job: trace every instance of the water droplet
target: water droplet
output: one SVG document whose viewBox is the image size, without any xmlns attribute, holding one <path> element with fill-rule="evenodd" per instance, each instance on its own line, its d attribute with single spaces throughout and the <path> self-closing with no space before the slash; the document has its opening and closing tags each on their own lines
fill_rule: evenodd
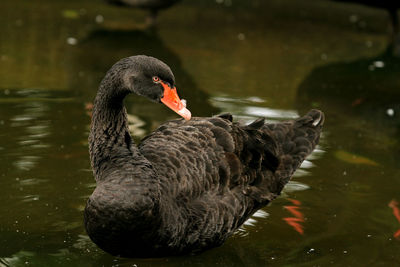
<svg viewBox="0 0 400 267">
<path fill-rule="evenodd" d="M 394 116 L 394 110 L 391 108 L 390 108 L 386 110 L 386 114 L 391 117 Z"/>
<path fill-rule="evenodd" d="M 246 38 L 244 33 L 239 33 L 237 37 L 240 41 L 246 40 L 244 39 Z"/>
<path fill-rule="evenodd" d="M 103 23 L 104 21 L 104 17 L 103 16 L 99 14 L 99 16 L 98 14 L 95 18 L 95 22 L 99 24 Z"/>
<path fill-rule="evenodd" d="M 383 68 L 385 65 L 386 64 L 382 61 L 376 61 L 372 64 L 377 68 Z"/>
<path fill-rule="evenodd" d="M 307 254 L 309 254 L 315 252 L 315 249 L 314 248 L 310 248 L 307 252 Z"/>
<path fill-rule="evenodd" d="M 69 37 L 68 39 L 67 37 L 67 44 L 71 45 L 75 45 L 79 42 L 78 41 L 77 39 L 73 37 Z"/>
<path fill-rule="evenodd" d="M 356 14 L 352 14 L 351 16 L 350 14 L 349 21 L 352 23 L 356 23 L 358 20 L 358 16 Z"/>
</svg>

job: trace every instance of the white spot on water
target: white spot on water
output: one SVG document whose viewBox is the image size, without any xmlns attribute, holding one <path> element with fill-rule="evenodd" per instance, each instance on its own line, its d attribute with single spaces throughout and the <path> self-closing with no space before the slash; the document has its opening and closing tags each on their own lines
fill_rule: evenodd
<svg viewBox="0 0 400 267">
<path fill-rule="evenodd" d="M 301 183 L 297 181 L 291 180 L 284 188 L 284 192 L 287 193 L 301 191 L 308 190 L 310 187 L 307 185 L 303 183 Z M 299 170 L 297 170 L 296 172 L 297 174 Z"/>
<path fill-rule="evenodd" d="M 95 22 L 99 24 L 103 23 L 104 21 L 104 17 L 103 16 L 99 14 L 99 16 L 98 14 L 95 18 Z"/>
<path fill-rule="evenodd" d="M 372 64 L 377 68 L 383 68 L 385 65 L 386 64 L 382 61 L 376 61 Z"/>
<path fill-rule="evenodd" d="M 368 66 L 368 68 L 370 71 L 374 71 L 377 68 L 383 68 L 385 65 L 386 64 L 382 61 L 374 61 L 373 63 Z"/>
<path fill-rule="evenodd" d="M 79 42 L 78 41 L 77 39 L 73 37 L 69 37 L 68 39 L 67 37 L 67 44 L 71 45 L 75 45 Z"/>
<path fill-rule="evenodd" d="M 265 218 L 269 216 L 270 215 L 266 212 L 262 210 L 258 210 L 257 212 L 252 215 L 252 217 L 261 218 Z"/>
<path fill-rule="evenodd" d="M 386 114 L 391 117 L 394 116 L 395 113 L 393 109 L 391 108 L 390 108 L 386 110 Z"/>
<path fill-rule="evenodd" d="M 304 160 L 301 165 L 300 168 L 310 168 L 314 167 L 314 165 L 311 161 L 307 160 Z"/>
<path fill-rule="evenodd" d="M 249 218 L 249 219 L 245 221 L 243 225 L 248 226 L 254 226 L 254 225 L 257 221 L 255 219 Z"/>
<path fill-rule="evenodd" d="M 272 109 L 265 107 L 261 107 L 249 106 L 244 108 L 244 113 L 251 116 L 258 117 L 273 118 L 277 119 L 284 118 L 296 118 L 298 117 L 298 113 L 296 111 L 292 110 L 284 110 Z"/>
<path fill-rule="evenodd" d="M 250 101 L 248 102 L 260 103 L 264 103 L 265 101 L 265 100 L 259 97 L 255 96 L 249 96 L 251 97 L 247 97 L 246 100 Z"/>
<path fill-rule="evenodd" d="M 350 14 L 349 21 L 352 23 L 356 23 L 358 20 L 358 16 L 356 14 L 352 14 L 351 16 Z"/>
<path fill-rule="evenodd" d="M 241 41 L 245 40 L 246 38 L 244 33 L 239 33 L 237 36 L 237 38 Z"/>
</svg>

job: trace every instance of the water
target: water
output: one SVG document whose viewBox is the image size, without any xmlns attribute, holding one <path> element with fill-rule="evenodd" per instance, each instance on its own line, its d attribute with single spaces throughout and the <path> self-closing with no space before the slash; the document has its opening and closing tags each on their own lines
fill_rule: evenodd
<svg viewBox="0 0 400 267">
<path fill-rule="evenodd" d="M 400 241 L 395 236 L 400 226 L 389 204 L 392 200 L 400 201 L 400 143 L 400 99 L 399 60 L 394 59 L 385 52 L 387 41 L 387 17 L 385 12 L 359 6 L 334 3 L 327 1 L 216 1 L 185 1 L 161 15 L 157 32 L 145 32 L 135 29 L 136 23 L 144 20 L 145 12 L 107 6 L 100 1 L 18 1 L 3 0 L 0 9 L 0 27 L 2 34 L 0 45 L 0 186 L 0 266 L 315 266 L 392 266 L 400 264 Z M 178 90 L 195 116 L 208 116 L 222 112 L 232 112 L 236 120 L 247 122 L 264 115 L 270 121 L 293 118 L 316 106 L 326 112 L 326 125 L 320 145 L 297 173 L 280 197 L 250 220 L 222 246 L 197 255 L 156 259 L 124 259 L 112 257 L 100 250 L 87 238 L 82 223 L 82 210 L 95 185 L 90 168 L 87 144 L 91 104 L 99 82 L 108 68 L 120 58 L 136 54 L 148 54 L 158 57 L 170 65 L 176 76 Z M 173 112 L 139 97 L 129 97 L 126 102 L 136 142 L 164 121 L 177 117 Z"/>
</svg>

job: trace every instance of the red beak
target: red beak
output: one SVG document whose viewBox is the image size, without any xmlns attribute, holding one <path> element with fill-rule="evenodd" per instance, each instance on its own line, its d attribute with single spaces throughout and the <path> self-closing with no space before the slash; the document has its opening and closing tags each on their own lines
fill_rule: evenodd
<svg viewBox="0 0 400 267">
<path fill-rule="evenodd" d="M 191 118 L 191 113 L 182 102 L 179 97 L 176 91 L 176 88 L 171 88 L 168 84 L 163 82 L 164 81 L 160 81 L 160 82 L 164 89 L 164 95 L 161 99 L 161 102 L 184 118 L 186 120 L 190 120 Z"/>
</svg>

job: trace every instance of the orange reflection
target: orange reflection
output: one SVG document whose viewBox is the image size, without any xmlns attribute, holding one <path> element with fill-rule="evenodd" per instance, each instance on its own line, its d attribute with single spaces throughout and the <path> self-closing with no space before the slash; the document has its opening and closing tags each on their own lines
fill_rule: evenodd
<svg viewBox="0 0 400 267">
<path fill-rule="evenodd" d="M 86 114 L 91 117 L 92 117 L 93 103 L 91 102 L 85 102 L 85 106 Z"/>
<path fill-rule="evenodd" d="M 396 218 L 400 224 L 400 214 L 399 203 L 394 199 L 387 205 L 393 209 L 393 213 Z M 400 240 L 400 229 L 396 232 L 395 232 L 393 236 L 397 239 Z"/>
<path fill-rule="evenodd" d="M 304 222 L 304 217 L 303 213 L 299 210 L 301 207 L 301 202 L 297 200 L 288 198 L 288 199 L 293 205 L 288 206 L 284 206 L 284 208 L 288 210 L 294 217 L 286 217 L 282 219 L 287 222 L 286 223 L 294 228 L 294 230 L 303 235 L 304 233 L 304 228 L 302 224 L 300 223 Z"/>
</svg>

